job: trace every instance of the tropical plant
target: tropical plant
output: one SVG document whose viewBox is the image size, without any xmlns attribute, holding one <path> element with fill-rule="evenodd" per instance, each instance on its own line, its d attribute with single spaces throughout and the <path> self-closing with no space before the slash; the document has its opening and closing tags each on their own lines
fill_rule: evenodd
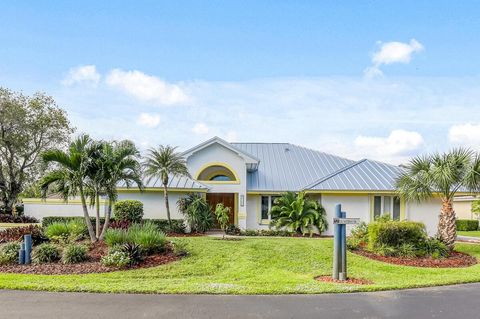
<svg viewBox="0 0 480 319">
<path fill-rule="evenodd" d="M 143 202 L 136 200 L 122 200 L 114 203 L 114 216 L 116 221 L 127 221 L 133 223 L 137 223 L 141 222 L 144 213 L 143 210 Z"/>
<path fill-rule="evenodd" d="M 32 258 L 34 262 L 40 264 L 45 263 L 49 263 L 58 261 L 61 257 L 61 253 L 59 249 L 56 245 L 49 243 L 44 243 L 34 248 L 32 255 Z"/>
<path fill-rule="evenodd" d="M 44 197 L 50 191 L 61 194 L 65 201 L 79 194 L 89 235 L 92 242 L 103 239 L 105 232 L 108 227 L 111 214 L 111 208 L 117 197 L 117 187 L 120 182 L 129 187 L 134 183 L 142 190 L 141 169 L 138 159 L 139 154 L 132 142 L 126 141 L 108 143 L 104 142 L 96 142 L 86 135 L 81 135 L 71 143 L 67 152 L 60 150 L 52 150 L 45 152 L 42 156 L 45 163 L 51 163 L 55 165 L 54 169 L 43 177 L 41 181 L 41 186 Z M 108 198 L 108 207 L 103 228 L 100 233 L 100 222 L 99 207 L 101 194 L 105 194 Z M 96 228 L 94 231 L 87 207 L 87 198 L 91 199 L 89 204 L 96 207 Z"/>
<path fill-rule="evenodd" d="M 230 207 L 225 207 L 223 203 L 217 203 L 216 207 L 214 212 L 220 227 L 224 233 L 223 238 L 225 237 L 226 230 L 229 224 L 230 218 L 229 213 L 230 215 Z"/>
<path fill-rule="evenodd" d="M 20 194 L 38 180 L 41 163 L 39 154 L 53 147 L 60 147 L 66 144 L 72 131 L 66 112 L 57 106 L 53 98 L 42 93 L 37 93 L 32 96 L 28 96 L 0 87 L 0 130 L 1 134 L 0 141 L 0 212 L 12 214 Z"/>
<path fill-rule="evenodd" d="M 328 226 L 328 223 L 326 219 L 326 212 L 320 203 L 307 197 L 304 192 L 296 193 L 290 191 L 275 199 L 271 212 L 271 225 L 277 228 L 286 228 L 290 230 L 304 235 L 308 232 L 311 236 L 316 229 L 320 233 L 326 230 Z"/>
<path fill-rule="evenodd" d="M 404 197 L 408 201 L 422 202 L 437 196 L 441 197 L 442 205 L 437 230 L 437 237 L 451 249 L 453 249 L 456 236 L 455 214 L 453 206 L 453 198 L 458 191 L 467 191 L 478 192 L 480 189 L 480 155 L 473 152 L 467 149 L 459 148 L 443 154 L 435 154 L 428 156 L 420 156 L 412 159 L 406 167 L 404 172 L 399 176 L 396 182 L 397 191 L 399 195 Z"/>
<path fill-rule="evenodd" d="M 62 261 L 67 264 L 78 263 L 85 261 L 89 258 L 87 254 L 88 250 L 86 246 L 85 245 L 77 244 L 69 244 L 64 248 L 62 256 Z"/>
<path fill-rule="evenodd" d="M 190 227 L 192 232 L 205 232 L 212 228 L 214 224 L 214 220 L 212 215 L 211 208 L 204 197 L 196 193 L 192 193 L 185 197 L 178 200 L 177 203 L 179 210 L 185 217 L 186 222 L 188 223 Z"/>
<path fill-rule="evenodd" d="M 471 205 L 471 211 L 479 220 L 480 214 L 480 199 L 477 199 L 473 201 Z"/>
<path fill-rule="evenodd" d="M 147 222 L 142 224 L 133 224 L 128 230 L 122 229 L 108 229 L 105 238 L 105 243 L 110 247 L 121 246 L 127 244 L 135 244 L 139 246 L 145 254 L 150 254 L 164 250 L 167 243 L 166 235 L 161 231 L 158 228 L 154 223 Z"/>
<path fill-rule="evenodd" d="M 109 251 L 108 255 L 104 256 L 101 258 L 101 262 L 104 266 L 111 267 L 122 268 L 126 267 L 132 263 L 132 262 L 128 254 L 128 253 L 119 250 L 115 250 L 110 252 Z"/>
<path fill-rule="evenodd" d="M 163 184 L 165 204 L 169 224 L 171 227 L 171 220 L 168 195 L 168 185 L 170 176 L 176 176 L 174 175 L 190 177 L 185 160 L 180 153 L 176 152 L 176 147 L 166 146 L 161 145 L 156 149 L 153 148 L 148 150 L 148 154 L 144 163 L 145 173 L 149 182 L 153 179 L 160 179 L 161 183 Z"/>
<path fill-rule="evenodd" d="M 85 233 L 86 229 L 85 223 L 81 220 L 77 219 L 73 219 L 65 223 L 63 222 L 56 222 L 51 224 L 46 227 L 45 232 L 46 235 L 50 240 L 62 242 L 69 242 L 76 241 L 82 239 Z"/>
<path fill-rule="evenodd" d="M 16 242 L 11 242 L 0 246 L 0 265 L 11 264 L 18 262 L 19 251 L 20 247 L 20 243 Z"/>
</svg>

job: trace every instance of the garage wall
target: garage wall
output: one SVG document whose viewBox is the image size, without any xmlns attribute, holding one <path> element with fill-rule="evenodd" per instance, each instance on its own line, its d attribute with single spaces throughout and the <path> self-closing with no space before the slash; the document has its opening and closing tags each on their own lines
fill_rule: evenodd
<svg viewBox="0 0 480 319">
<path fill-rule="evenodd" d="M 422 222 L 425 224 L 427 231 L 430 236 L 434 236 L 437 232 L 438 218 L 440 213 L 441 205 L 441 199 L 432 199 L 421 203 L 415 203 L 411 202 L 406 204 L 406 218 L 413 221 L 417 221 Z"/>
</svg>

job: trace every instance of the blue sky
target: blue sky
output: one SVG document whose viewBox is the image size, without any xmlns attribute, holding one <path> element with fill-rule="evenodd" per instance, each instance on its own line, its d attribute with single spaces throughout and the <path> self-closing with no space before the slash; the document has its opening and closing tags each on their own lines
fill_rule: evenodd
<svg viewBox="0 0 480 319">
<path fill-rule="evenodd" d="M 11 1 L 2 3 L 0 14 L 0 85 L 29 93 L 44 91 L 53 96 L 67 111 L 78 132 L 87 132 L 99 138 L 130 138 L 144 148 L 161 143 L 174 144 L 184 148 L 215 135 L 234 141 L 286 141 L 353 158 L 367 157 L 399 164 L 415 154 L 445 150 L 458 144 L 477 148 L 480 143 L 480 61 L 479 20 L 480 2 L 416 1 L 126 1 L 105 2 L 89 1 L 67 2 Z"/>
</svg>

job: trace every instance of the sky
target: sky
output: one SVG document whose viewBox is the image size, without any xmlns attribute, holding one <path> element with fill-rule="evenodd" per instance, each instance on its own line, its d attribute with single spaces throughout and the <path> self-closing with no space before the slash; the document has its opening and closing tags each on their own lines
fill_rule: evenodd
<svg viewBox="0 0 480 319">
<path fill-rule="evenodd" d="M 3 1 L 0 13 L 0 85 L 27 94 L 42 91 L 54 97 L 58 105 L 65 109 L 77 133 L 85 132 L 99 139 L 132 139 L 143 150 L 164 143 L 185 149 L 215 136 L 234 142 L 288 142 L 353 159 L 369 158 L 396 164 L 404 163 L 413 156 L 444 151 L 463 145 L 480 151 L 480 1 L 301 1 L 179 1 Z"/>
</svg>

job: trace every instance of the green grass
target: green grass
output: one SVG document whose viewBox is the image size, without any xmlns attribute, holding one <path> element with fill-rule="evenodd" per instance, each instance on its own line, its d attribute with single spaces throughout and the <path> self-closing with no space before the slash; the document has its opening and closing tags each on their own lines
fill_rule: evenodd
<svg viewBox="0 0 480 319">
<path fill-rule="evenodd" d="M 160 293 L 274 294 L 312 293 L 368 291 L 463 283 L 480 281 L 480 264 L 467 268 L 447 269 L 419 268 L 392 265 L 375 261 L 349 253 L 348 258 L 349 276 L 372 280 L 374 284 L 362 286 L 319 282 L 314 280 L 314 276 L 331 274 L 332 262 L 332 239 L 284 238 L 249 238 L 238 241 L 227 241 L 206 237 L 193 237 L 179 239 L 186 242 L 191 255 L 179 261 L 154 268 L 98 274 L 82 275 L 34 275 L 0 274 L 0 288 L 61 291 L 117 292 Z M 468 244 L 457 244 L 458 250 L 480 257 L 480 245 Z"/>
<path fill-rule="evenodd" d="M 458 230 L 457 235 L 473 237 L 480 237 L 480 231 L 459 231 Z"/>
</svg>

